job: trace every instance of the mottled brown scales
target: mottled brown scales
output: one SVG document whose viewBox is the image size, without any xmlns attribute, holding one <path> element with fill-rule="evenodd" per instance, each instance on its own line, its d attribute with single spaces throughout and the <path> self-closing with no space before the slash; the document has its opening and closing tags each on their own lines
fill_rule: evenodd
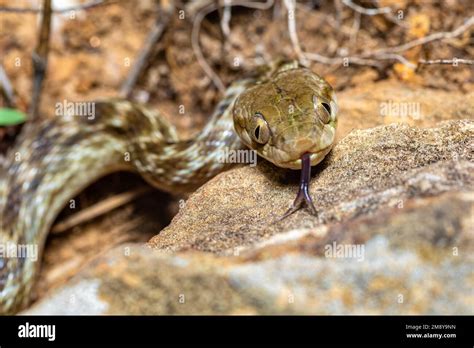
<svg viewBox="0 0 474 348">
<path fill-rule="evenodd" d="M 91 116 L 61 116 L 36 124 L 28 124 L 7 156 L 7 162 L 0 170 L 0 246 L 10 243 L 38 245 L 40 261 L 46 237 L 54 220 L 68 200 L 101 177 L 117 170 L 135 171 L 155 187 L 172 192 L 193 190 L 232 164 L 218 159 L 223 150 L 231 151 L 242 149 L 245 144 L 276 165 L 296 169 L 300 168 L 299 157 L 302 151 L 315 151 L 314 165 L 330 150 L 334 139 L 337 109 L 331 87 L 321 78 L 296 63 L 280 63 L 259 69 L 255 77 L 239 80 L 231 85 L 206 126 L 194 140 L 180 141 L 173 126 L 156 112 L 141 105 L 117 99 L 95 102 L 95 113 Z M 13 313 L 26 306 L 40 263 L 28 258 L 9 258 L 2 255 L 0 259 L 0 313 Z M 260 137 L 270 135 L 265 145 L 251 139 L 257 133 Z M 322 101 L 329 104 L 334 108 L 328 116 L 321 106 Z M 254 129 L 268 124 L 272 132 L 266 133 L 264 128 Z M 330 122 L 326 124 L 320 121 L 329 118 Z"/>
</svg>

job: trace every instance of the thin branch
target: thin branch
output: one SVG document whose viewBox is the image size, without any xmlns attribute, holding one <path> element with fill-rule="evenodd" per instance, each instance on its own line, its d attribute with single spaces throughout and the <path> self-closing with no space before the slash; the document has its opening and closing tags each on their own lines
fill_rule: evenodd
<svg viewBox="0 0 474 348">
<path fill-rule="evenodd" d="M 354 3 L 350 0 L 342 0 L 343 4 L 354 10 L 359 16 L 362 14 L 370 16 L 383 15 L 386 19 L 395 24 L 408 29 L 409 26 L 398 19 L 397 16 L 392 13 L 394 11 L 389 7 L 385 7 L 377 9 L 370 9 L 362 7 Z"/>
<path fill-rule="evenodd" d="M 434 33 L 428 36 L 414 40 L 404 44 L 397 46 L 375 50 L 375 51 L 366 52 L 358 56 L 344 56 L 328 57 L 317 53 L 303 52 L 299 44 L 299 40 L 291 37 L 292 35 L 296 35 L 296 31 L 291 28 L 289 20 L 289 28 L 290 36 L 295 52 L 299 56 L 302 54 L 307 59 L 323 64 L 334 65 L 346 63 L 352 63 L 360 65 L 366 65 L 379 67 L 381 66 L 379 60 L 396 60 L 414 69 L 417 66 L 398 53 L 403 52 L 411 48 L 428 43 L 433 41 L 453 38 L 459 36 L 471 27 L 474 23 L 474 16 L 465 20 L 464 24 L 450 32 L 442 32 Z M 358 6 L 350 2 L 342 0 L 348 6 L 349 2 L 353 5 Z M 295 0 L 284 0 L 286 4 Z M 470 63 L 461 63 L 465 65 Z M 357 11 L 366 14 L 362 11 Z"/>
<path fill-rule="evenodd" d="M 284 3 L 287 10 L 288 27 L 290 38 L 292 45 L 300 63 L 307 66 L 308 63 L 300 44 L 296 29 L 296 25 L 295 0 L 284 0 Z"/>
<path fill-rule="evenodd" d="M 163 10 L 163 16 L 158 16 L 154 25 L 144 43 L 144 45 L 135 63 L 129 73 L 120 90 L 120 96 L 124 98 L 130 98 L 133 89 L 140 75 L 143 71 L 149 61 L 156 44 L 160 39 L 169 23 L 175 8 L 173 1 L 161 0 L 161 7 Z"/>
<path fill-rule="evenodd" d="M 44 0 L 43 7 L 43 12 L 40 27 L 40 31 L 36 47 L 32 54 L 32 61 L 34 73 L 33 80 L 33 91 L 32 100 L 30 106 L 30 115 L 32 120 L 38 119 L 38 112 L 43 82 L 47 69 L 48 56 L 49 50 L 49 42 L 51 26 L 51 16 L 52 12 L 51 7 L 51 0 Z"/>
<path fill-rule="evenodd" d="M 474 16 L 473 16 L 465 20 L 464 24 L 454 30 L 450 32 L 438 32 L 406 43 L 401 45 L 377 50 L 373 52 L 364 54 L 363 56 L 371 56 L 384 53 L 400 53 L 408 50 L 414 47 L 426 44 L 427 43 L 438 40 L 449 39 L 459 36 L 467 30 L 474 25 Z"/>
<path fill-rule="evenodd" d="M 348 64 L 365 65 L 377 67 L 382 67 L 380 60 L 398 61 L 404 64 L 413 69 L 417 66 L 402 56 L 395 54 L 381 54 L 376 56 L 372 59 L 368 58 L 364 58 L 359 56 L 350 56 L 332 57 L 328 57 L 314 53 L 305 52 L 304 54 L 307 59 L 318 62 L 323 64 L 334 65 L 342 64 L 346 63 Z"/>
<path fill-rule="evenodd" d="M 202 22 L 206 16 L 216 10 L 219 7 L 213 1 L 199 11 L 195 16 L 192 29 L 191 38 L 192 47 L 197 60 L 201 67 L 221 93 L 225 92 L 225 86 L 220 78 L 207 62 L 202 52 L 199 42 L 199 34 Z M 242 6 L 244 7 L 262 10 L 267 10 L 273 6 L 274 0 L 266 0 L 266 2 L 257 2 L 237 0 L 233 0 L 228 6 Z"/>
<path fill-rule="evenodd" d="M 391 53 L 387 53 L 389 54 L 380 54 L 375 56 L 377 59 L 394 60 L 398 61 L 403 64 L 413 69 L 417 68 L 416 67 L 416 65 L 409 61 L 404 57 L 400 55 Z"/>
<path fill-rule="evenodd" d="M 0 93 L 4 96 L 6 103 L 7 107 L 14 108 L 15 106 L 15 98 L 13 88 L 11 83 L 2 64 L 0 62 Z"/>
<path fill-rule="evenodd" d="M 443 59 L 427 60 L 421 59 L 417 62 L 420 64 L 432 65 L 437 64 L 444 64 L 456 66 L 458 64 L 474 65 L 474 60 L 455 58 L 453 59 Z"/>
<path fill-rule="evenodd" d="M 229 37 L 230 33 L 230 29 L 231 11 L 231 0 L 223 0 L 223 5 L 222 3 L 223 11 L 223 12 L 220 24 L 221 24 L 221 29 L 225 39 Z"/>
<path fill-rule="evenodd" d="M 287 8 L 288 16 L 288 29 L 293 47 L 300 63 L 307 65 L 307 60 L 315 61 L 324 64 L 333 65 L 337 65 L 347 63 L 347 64 L 352 63 L 360 65 L 367 65 L 371 66 L 380 67 L 381 63 L 375 60 L 358 57 L 344 56 L 333 57 L 329 57 L 316 53 L 304 52 L 301 48 L 296 30 L 295 18 L 294 14 L 295 4 L 295 0 L 284 0 L 284 3 Z"/>
<path fill-rule="evenodd" d="M 381 67 L 382 66 L 380 61 L 372 59 L 362 58 L 355 56 L 348 56 L 328 57 L 317 53 L 309 52 L 304 52 L 305 58 L 309 60 L 317 62 L 323 64 L 332 65 L 351 64 L 351 63 L 359 65 L 365 65 L 377 67 Z"/>
<path fill-rule="evenodd" d="M 231 0 L 230 6 L 239 6 L 261 10 L 267 10 L 274 5 L 274 0 L 266 0 L 262 2 L 258 1 L 238 0 Z M 215 4 L 215 0 L 195 0 L 189 2 L 186 6 L 186 12 L 193 17 L 201 10 L 203 10 L 210 5 L 214 5 L 216 10 L 218 5 Z"/>
<path fill-rule="evenodd" d="M 225 90 L 225 87 L 222 81 L 218 75 L 214 71 L 206 61 L 199 44 L 199 33 L 202 22 L 205 17 L 210 13 L 217 9 L 217 5 L 211 4 L 204 9 L 197 13 L 194 20 L 193 25 L 191 36 L 192 47 L 197 60 L 199 64 L 204 71 L 206 75 L 210 78 L 213 83 L 219 90 L 222 94 Z"/>
<path fill-rule="evenodd" d="M 360 29 L 361 19 L 361 13 L 359 12 L 355 12 L 354 20 L 353 22 L 352 31 L 350 37 L 350 43 L 351 47 L 355 45 L 357 41 L 357 36 Z"/>
<path fill-rule="evenodd" d="M 371 16 L 382 14 L 387 14 L 392 12 L 392 10 L 390 7 L 386 7 L 374 9 L 370 9 L 362 7 L 354 3 L 350 0 L 342 0 L 343 4 L 349 7 L 355 11 L 362 14 L 366 15 Z"/>
<path fill-rule="evenodd" d="M 220 1 L 220 5 L 218 8 L 220 19 L 220 26 L 219 26 L 222 38 L 221 47 L 221 59 L 224 60 L 227 52 L 228 52 L 230 45 L 229 37 L 230 35 L 230 22 L 232 15 L 231 8 L 230 3 L 231 5 L 231 0 L 215 0 Z"/>
<path fill-rule="evenodd" d="M 53 226 L 52 233 L 61 233 L 73 227 L 87 222 L 131 202 L 140 196 L 151 191 L 151 187 L 143 187 L 135 190 L 122 193 L 116 195 L 99 202 L 78 212 Z"/>
<path fill-rule="evenodd" d="M 55 13 L 63 13 L 73 11 L 87 10 L 88 9 L 99 6 L 112 4 L 118 2 L 115 0 L 110 0 L 106 2 L 102 0 L 94 0 L 84 4 L 73 6 L 68 7 L 61 9 L 53 9 L 52 12 Z M 42 11 L 42 9 L 30 8 L 26 8 L 4 7 L 0 7 L 0 12 L 17 13 L 38 13 Z"/>
</svg>

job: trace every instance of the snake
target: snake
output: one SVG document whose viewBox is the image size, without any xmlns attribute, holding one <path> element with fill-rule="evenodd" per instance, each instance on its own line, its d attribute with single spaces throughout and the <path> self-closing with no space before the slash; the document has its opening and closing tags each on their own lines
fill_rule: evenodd
<svg viewBox="0 0 474 348">
<path fill-rule="evenodd" d="M 191 139 L 181 139 L 173 125 L 155 109 L 129 100 L 114 98 L 94 102 L 94 118 L 68 114 L 26 123 L 9 151 L 0 169 L 0 314 L 16 313 L 28 306 L 39 270 L 46 238 L 57 216 L 70 200 L 98 179 L 116 171 L 129 171 L 137 173 L 154 187 L 171 193 L 192 192 L 216 175 L 234 164 L 222 158 L 223 150 L 227 153 L 243 150 L 254 151 L 261 157 L 278 167 L 301 170 L 300 186 L 295 200 L 283 217 L 288 216 L 306 205 L 312 214 L 317 214 L 309 192 L 309 181 L 312 167 L 322 161 L 334 145 L 337 122 L 337 100 L 333 89 L 328 82 L 308 68 L 295 61 L 287 60 L 267 64 L 236 80 L 228 86 L 203 129 Z M 37 246 L 37 256 L 18 252 L 22 246 Z M 16 249 L 16 256 L 5 251 Z"/>
</svg>

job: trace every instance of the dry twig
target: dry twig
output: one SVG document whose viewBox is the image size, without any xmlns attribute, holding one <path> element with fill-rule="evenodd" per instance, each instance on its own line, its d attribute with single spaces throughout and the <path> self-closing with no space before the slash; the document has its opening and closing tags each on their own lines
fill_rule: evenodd
<svg viewBox="0 0 474 348">
<path fill-rule="evenodd" d="M 454 30 L 449 32 L 438 32 L 403 44 L 398 46 L 390 47 L 381 49 L 368 53 L 364 54 L 364 56 L 376 56 L 380 54 L 389 53 L 400 53 L 408 50 L 414 47 L 426 44 L 435 41 L 440 40 L 451 39 L 456 37 L 467 31 L 470 27 L 474 25 L 474 16 L 473 16 L 465 20 L 463 24 Z"/>
<path fill-rule="evenodd" d="M 382 14 L 387 14 L 392 12 L 392 9 L 389 7 L 375 8 L 373 9 L 365 8 L 354 3 L 350 0 L 342 0 L 343 4 L 349 7 L 355 11 L 361 14 L 372 16 Z"/>
<path fill-rule="evenodd" d="M 414 47 L 438 40 L 450 39 L 458 36 L 467 31 L 470 27 L 474 25 L 474 17 L 467 18 L 461 26 L 450 32 L 438 32 L 406 43 L 398 46 L 384 48 L 373 51 L 366 52 L 358 56 L 344 56 L 328 57 L 317 53 L 305 52 L 300 48 L 296 30 L 295 15 L 290 16 L 290 11 L 288 11 L 288 29 L 295 53 L 300 61 L 303 63 L 308 59 L 319 63 L 332 65 L 341 64 L 348 64 L 352 63 L 360 65 L 366 65 L 380 67 L 380 60 L 396 60 L 412 68 L 417 66 L 399 54 Z M 369 11 L 370 9 L 365 9 L 347 0 L 343 0 L 344 4 L 354 9 L 358 12 L 369 15 L 389 13 L 388 8 L 380 9 L 374 9 L 375 11 Z M 289 9 L 294 9 L 294 0 L 283 0 Z"/>
<path fill-rule="evenodd" d="M 455 58 L 451 59 L 443 59 L 427 60 L 421 59 L 417 62 L 420 64 L 430 65 L 439 64 L 444 64 L 456 66 L 458 64 L 474 65 L 474 60 Z"/>
<path fill-rule="evenodd" d="M 206 6 L 196 13 L 193 23 L 192 33 L 191 35 L 192 47 L 197 60 L 201 67 L 221 93 L 225 92 L 225 87 L 222 81 L 207 62 L 202 52 L 199 42 L 199 34 L 202 22 L 206 16 L 217 9 L 220 5 L 210 2 Z M 244 7 L 262 10 L 266 10 L 272 7 L 274 2 L 273 0 L 268 0 L 265 2 L 259 2 L 236 0 L 232 0 L 227 6 L 242 6 Z"/>
<path fill-rule="evenodd" d="M 144 187 L 131 191 L 119 194 L 104 200 L 84 209 L 64 220 L 54 225 L 51 231 L 53 233 L 60 233 L 80 224 L 87 222 L 111 211 L 132 201 L 138 197 L 146 193 L 151 191 L 151 187 Z"/>
<path fill-rule="evenodd" d="M 296 6 L 295 5 L 295 0 L 284 0 L 284 3 L 287 10 L 288 26 L 289 33 L 292 44 L 299 61 L 304 65 L 307 65 L 308 63 L 300 44 L 296 29 L 295 10 Z"/>
<path fill-rule="evenodd" d="M 6 105 L 11 108 L 15 107 L 15 99 L 12 85 L 6 73 L 2 64 L 0 62 L 0 91 L 1 95 L 5 98 Z"/>
<path fill-rule="evenodd" d="M 224 36 L 224 40 L 228 38 L 230 34 L 230 30 L 231 10 L 231 0 L 223 0 L 222 6 L 223 10 L 221 21 L 221 29 Z"/>
<path fill-rule="evenodd" d="M 355 12 L 354 20 L 350 37 L 350 44 L 352 47 L 355 46 L 355 45 L 357 41 L 357 35 L 360 29 L 361 19 L 361 13 L 359 12 Z"/>
<path fill-rule="evenodd" d="M 156 44 L 160 39 L 169 23 L 175 9 L 174 2 L 169 0 L 161 0 L 160 5 L 163 10 L 163 16 L 158 16 L 154 25 L 150 32 L 136 61 L 129 73 L 120 90 L 120 96 L 126 98 L 130 98 L 133 89 L 140 75 L 143 71 L 149 61 Z"/>
<path fill-rule="evenodd" d="M 231 11 L 231 5 L 230 7 L 231 0 L 215 0 L 220 1 L 220 5 L 218 8 L 220 19 L 220 26 L 219 26 L 222 37 L 221 48 L 221 57 L 224 61 L 227 51 L 228 52 L 230 46 L 230 42 L 229 38 L 230 34 L 230 22 L 232 14 Z"/>
<path fill-rule="evenodd" d="M 49 42 L 51 27 L 51 0 L 44 0 L 43 5 L 43 9 L 38 40 L 37 45 L 32 54 L 32 60 L 34 73 L 33 80 L 33 91 L 32 100 L 30 106 L 30 115 L 32 120 L 35 120 L 38 116 L 38 111 L 40 100 L 43 81 L 47 70 L 47 66 L 49 49 Z"/>
</svg>

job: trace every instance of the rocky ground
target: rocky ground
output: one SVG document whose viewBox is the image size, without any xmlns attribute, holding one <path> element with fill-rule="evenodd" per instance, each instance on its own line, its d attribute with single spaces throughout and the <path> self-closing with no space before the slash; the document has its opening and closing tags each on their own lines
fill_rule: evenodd
<svg viewBox="0 0 474 348">
<path fill-rule="evenodd" d="M 139 243 L 120 245 L 91 262 L 71 280 L 51 293 L 26 312 L 37 314 L 185 314 L 281 314 L 285 313 L 326 314 L 472 314 L 474 299 L 474 162 L 474 94 L 460 95 L 455 93 L 415 89 L 378 83 L 357 92 L 346 90 L 338 96 L 341 103 L 339 141 L 327 159 L 314 169 L 311 185 L 311 193 L 318 209 L 317 218 L 302 210 L 280 223 L 278 218 L 292 202 L 298 186 L 298 173 L 277 169 L 262 159 L 256 167 L 245 166 L 222 173 L 191 195 L 168 227 L 152 238 L 146 246 Z M 380 115 L 378 108 L 388 94 L 396 104 L 416 100 L 420 103 L 420 117 L 404 117 L 403 122 L 384 124 L 395 121 Z"/>
</svg>

